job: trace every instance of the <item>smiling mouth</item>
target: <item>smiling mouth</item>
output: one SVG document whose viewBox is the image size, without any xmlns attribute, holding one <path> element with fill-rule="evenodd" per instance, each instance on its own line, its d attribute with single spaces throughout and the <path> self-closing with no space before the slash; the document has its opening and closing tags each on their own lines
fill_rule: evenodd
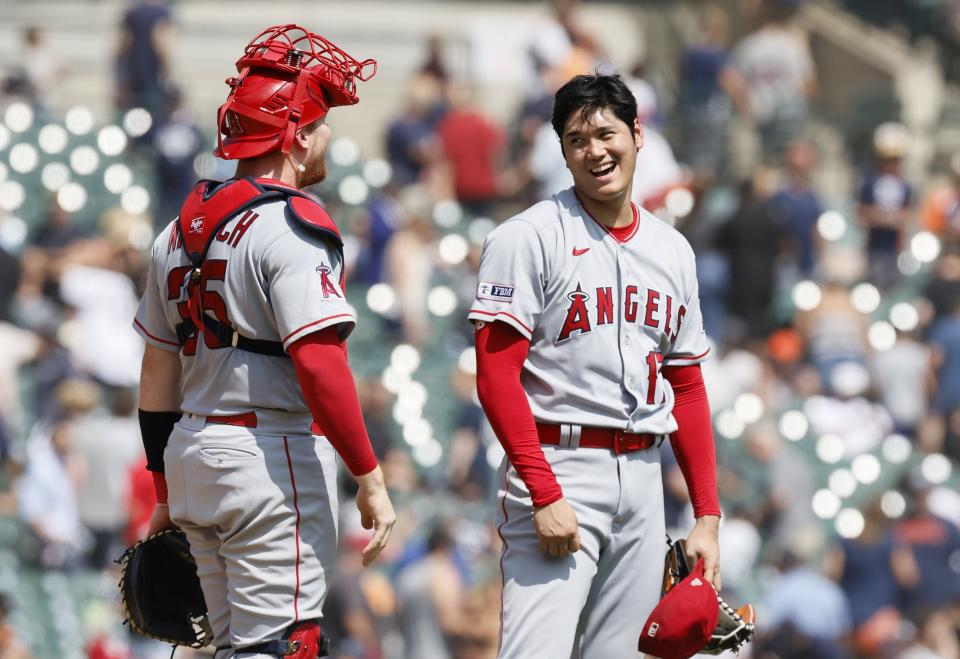
<svg viewBox="0 0 960 659">
<path fill-rule="evenodd" d="M 590 170 L 592 175 L 599 178 L 611 173 L 614 169 L 616 167 L 616 163 L 611 163 L 609 164 L 597 169 Z"/>
</svg>

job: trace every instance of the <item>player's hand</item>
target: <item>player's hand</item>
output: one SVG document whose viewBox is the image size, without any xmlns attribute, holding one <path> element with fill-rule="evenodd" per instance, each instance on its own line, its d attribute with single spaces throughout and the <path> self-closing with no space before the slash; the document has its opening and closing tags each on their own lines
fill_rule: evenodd
<svg viewBox="0 0 960 659">
<path fill-rule="evenodd" d="M 715 590 L 719 593 L 721 589 L 721 580 L 719 568 L 719 551 L 718 534 L 720 517 L 711 515 L 706 515 L 698 518 L 693 529 L 686 539 L 686 550 L 692 566 L 700 558 L 704 558 L 704 576 L 713 586 Z"/>
<path fill-rule="evenodd" d="M 580 538 L 577 518 L 575 512 L 565 498 L 561 498 L 554 502 L 535 509 L 533 515 L 534 526 L 538 537 L 540 549 L 547 557 L 560 558 L 566 557 L 570 552 L 577 552 L 580 548 Z"/>
<path fill-rule="evenodd" d="M 156 503 L 148 525 L 147 535 L 148 537 L 154 534 L 170 529 L 177 529 L 176 525 L 171 520 L 169 514 L 169 508 L 167 504 L 160 503 Z"/>
<path fill-rule="evenodd" d="M 361 515 L 361 523 L 364 529 L 371 529 L 375 531 L 374 536 L 361 552 L 362 563 L 365 567 L 370 564 L 388 543 L 393 527 L 396 522 L 396 515 L 387 492 L 381 467 L 377 466 L 373 471 L 357 478 L 359 489 L 356 501 L 358 509 Z"/>
</svg>

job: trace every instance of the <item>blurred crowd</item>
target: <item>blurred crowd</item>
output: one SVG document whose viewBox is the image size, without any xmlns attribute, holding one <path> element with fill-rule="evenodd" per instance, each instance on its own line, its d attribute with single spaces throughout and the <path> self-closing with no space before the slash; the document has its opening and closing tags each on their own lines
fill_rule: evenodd
<svg viewBox="0 0 960 659">
<path fill-rule="evenodd" d="M 718 443 L 724 595 L 729 602 L 753 601 L 758 610 L 759 636 L 742 657 L 960 659 L 960 498 L 956 488 L 960 454 L 960 153 L 940 159 L 919 179 L 903 168 L 915 138 L 897 116 L 881 117 L 870 127 L 871 158 L 826 154 L 819 141 L 817 66 L 798 18 L 800 0 L 744 1 L 736 30 L 723 3 L 695 2 L 687 38 L 674 61 L 610 63 L 603 42 L 578 19 L 584 8 L 572 0 L 554 0 L 533 31 L 526 52 L 529 83 L 509 122 L 496 120 L 470 80 L 453 74 L 443 36 L 429 36 L 398 111 L 383 129 L 382 158 L 367 162 L 365 194 L 354 200 L 340 178 L 316 189 L 346 232 L 350 295 L 364 314 L 351 360 L 362 365 L 366 346 L 388 346 L 391 366 L 357 370 L 362 407 L 400 517 L 391 545 L 375 569 L 362 569 L 358 549 L 369 539 L 351 506 L 352 482 L 342 479 L 342 552 L 323 622 L 338 659 L 470 659 L 496 656 L 499 617 L 499 541 L 492 525 L 493 473 L 502 454 L 475 398 L 471 327 L 466 321 L 484 232 L 517 211 L 572 184 L 549 121 L 553 92 L 574 74 L 620 70 L 636 96 L 645 134 L 633 191 L 635 201 L 679 229 L 696 249 L 703 316 L 716 356 L 704 365 Z M 173 217 L 195 178 L 231 168 L 197 157 L 211 148 L 213 122 L 199 123 L 187 113 L 169 58 L 176 10 L 159 0 L 134 1 L 120 22 L 114 70 L 116 117 L 146 109 L 150 126 L 132 135 L 123 157 L 147 163 L 153 179 L 149 214 L 119 206 L 93 218 L 65 209 L 60 196 L 51 194 L 39 221 L 17 240 L 6 205 L 0 215 L 0 550 L 14 554 L 22 574 L 115 575 L 114 559 L 143 533 L 154 502 L 135 415 L 141 345 L 129 325 L 145 280 L 149 239 Z M 0 71 L 0 104 L 27 103 L 37 116 L 57 121 L 51 90 L 66 68 L 47 49 L 41 28 L 24 29 L 23 62 Z M 95 659 L 167 656 L 164 645 L 140 641 L 118 625 L 119 606 L 105 594 L 112 624 L 87 625 L 84 656 Z M 25 602 L 14 587 L 0 597 L 0 659 L 41 656 L 39 638 L 25 638 L 10 621 Z M 676 538 L 693 525 L 685 485 L 666 444 L 663 449 L 668 527 Z M 828 155 L 853 172 L 846 190 L 826 195 L 820 171 Z M 408 377 L 423 358 L 442 374 L 426 388 Z M 421 442 L 425 420 L 405 423 L 407 407 L 425 407 L 436 434 Z"/>
</svg>

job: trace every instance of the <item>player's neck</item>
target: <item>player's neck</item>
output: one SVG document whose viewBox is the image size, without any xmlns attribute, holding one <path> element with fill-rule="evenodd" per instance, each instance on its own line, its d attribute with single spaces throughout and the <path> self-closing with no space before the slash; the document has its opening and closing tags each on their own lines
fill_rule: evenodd
<svg viewBox="0 0 960 659">
<path fill-rule="evenodd" d="M 626 194 L 613 200 L 603 201 L 592 199 L 582 194 L 578 194 L 578 199 L 586 211 L 598 222 L 609 228 L 620 228 L 627 227 L 633 224 L 634 218 L 630 196 Z"/>
<path fill-rule="evenodd" d="M 241 160 L 237 163 L 236 177 L 271 178 L 292 187 L 297 187 L 297 173 L 289 159 L 284 154 L 272 154 L 261 158 Z"/>
</svg>

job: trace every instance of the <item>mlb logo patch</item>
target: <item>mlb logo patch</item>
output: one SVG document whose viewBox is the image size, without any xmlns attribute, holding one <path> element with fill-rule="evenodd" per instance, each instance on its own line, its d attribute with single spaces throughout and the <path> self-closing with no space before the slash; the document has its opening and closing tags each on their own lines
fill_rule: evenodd
<svg viewBox="0 0 960 659">
<path fill-rule="evenodd" d="M 484 282 L 480 282 L 478 287 L 477 298 L 510 303 L 514 294 L 515 286 L 511 285 Z"/>
<path fill-rule="evenodd" d="M 652 622 L 648 630 L 647 635 L 650 637 L 655 637 L 660 627 L 658 623 Z"/>
<path fill-rule="evenodd" d="M 697 587 L 702 585 L 703 583 L 699 578 L 695 578 L 690 582 L 692 587 Z"/>
<path fill-rule="evenodd" d="M 190 225 L 190 233 L 201 233 L 203 229 L 204 218 L 203 216 L 199 216 L 192 219 Z"/>
</svg>

